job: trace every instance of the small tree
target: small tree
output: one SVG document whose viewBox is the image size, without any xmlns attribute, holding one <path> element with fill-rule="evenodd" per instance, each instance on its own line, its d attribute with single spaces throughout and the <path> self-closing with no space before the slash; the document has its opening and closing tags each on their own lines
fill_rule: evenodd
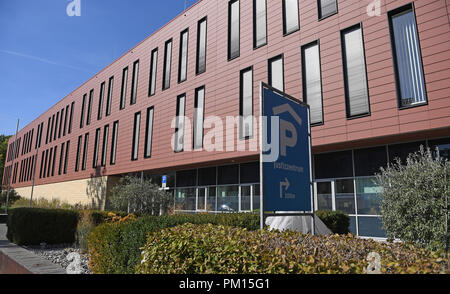
<svg viewBox="0 0 450 294">
<path fill-rule="evenodd" d="M 398 238 L 407 242 L 412 242 L 431 249 L 441 249 L 445 248 L 447 236 L 448 204 L 447 199 L 449 194 L 450 180 L 450 165 L 448 161 L 433 157 L 432 153 L 429 149 L 425 151 L 421 145 L 420 151 L 409 155 L 405 166 L 399 159 L 385 169 L 381 168 L 381 174 L 377 174 L 376 181 L 382 188 L 381 210 L 383 226 L 390 238 Z"/>
<path fill-rule="evenodd" d="M 171 194 L 159 189 L 159 186 L 146 179 L 142 179 L 138 177 L 127 176 L 122 178 L 119 184 L 111 189 L 111 193 L 110 202 L 112 207 L 117 210 L 143 214 L 150 215 L 158 215 L 166 213 L 168 209 L 173 201 Z"/>
</svg>

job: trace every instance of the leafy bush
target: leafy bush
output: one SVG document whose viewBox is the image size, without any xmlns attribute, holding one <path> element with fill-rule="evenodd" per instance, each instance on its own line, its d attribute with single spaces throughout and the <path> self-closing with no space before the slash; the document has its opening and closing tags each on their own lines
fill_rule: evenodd
<svg viewBox="0 0 450 294">
<path fill-rule="evenodd" d="M 165 228 L 172 227 L 186 223 L 204 224 L 208 223 L 247 228 L 249 230 L 257 230 L 259 227 L 259 216 L 255 214 L 243 214 L 218 214 L 214 215 L 204 214 L 163 216 L 159 217 L 151 216 L 139 218 L 137 220 L 123 223 L 104 224 L 94 228 L 88 239 L 88 246 L 90 254 L 90 266 L 94 273 L 112 274 L 125 273 L 134 273 L 135 267 L 139 262 L 141 250 L 139 249 L 146 243 L 148 232 L 155 232 Z"/>
<path fill-rule="evenodd" d="M 406 166 L 402 164 L 399 159 L 385 169 L 381 169 L 381 174 L 377 175 L 377 184 L 382 187 L 381 209 L 383 226 L 389 238 L 396 238 L 432 249 L 445 248 L 446 238 L 446 216 L 449 212 L 446 202 L 450 192 L 450 163 L 433 157 L 429 149 L 425 151 L 422 146 L 419 152 L 408 155 Z"/>
<path fill-rule="evenodd" d="M 78 221 L 78 214 L 76 211 L 57 209 L 23 208 L 17 208 L 9 211 L 7 223 L 8 228 L 7 233 L 8 240 L 19 245 L 38 245 L 43 242 L 50 244 L 54 244 L 73 243 L 75 239 L 75 233 Z"/>
<path fill-rule="evenodd" d="M 134 213 L 150 215 L 160 215 L 160 212 L 166 213 L 173 202 L 173 198 L 170 193 L 159 189 L 159 186 L 146 179 L 142 180 L 138 177 L 125 176 L 127 177 L 122 178 L 120 183 L 111 189 L 111 195 L 109 200 L 113 208 L 120 211 L 129 211 Z"/>
<path fill-rule="evenodd" d="M 338 234 L 348 234 L 349 232 L 350 219 L 348 215 L 340 211 L 320 210 L 315 212 L 316 214 L 333 233 Z"/>
<path fill-rule="evenodd" d="M 12 206 L 15 202 L 19 201 L 21 198 L 14 189 L 10 189 L 8 205 L 8 207 Z M 6 205 L 7 194 L 7 190 L 3 190 L 0 194 L 0 207 L 5 207 Z"/>
<path fill-rule="evenodd" d="M 435 273 L 444 272 L 445 259 L 443 253 L 437 253 L 400 243 L 378 243 L 372 240 L 359 239 L 350 234 L 342 235 L 312 236 L 290 231 L 281 232 L 277 231 L 256 231 L 250 232 L 245 229 L 222 226 L 185 224 L 180 226 L 165 229 L 158 232 L 149 233 L 147 242 L 143 249 L 141 261 L 136 267 L 136 273 L 147 274 L 276 274 L 293 273 L 297 274 L 326 273 L 365 273 L 369 263 L 366 258 L 370 252 L 375 252 L 381 255 L 381 273 Z"/>
<path fill-rule="evenodd" d="M 32 203 L 32 207 L 35 208 L 58 209 L 67 209 L 71 210 L 78 209 L 85 209 L 88 207 L 85 205 L 77 204 L 73 205 L 61 200 L 57 199 L 48 200 L 44 198 L 40 198 L 36 199 L 33 199 Z M 11 207 L 13 208 L 30 207 L 30 199 L 22 198 L 21 198 L 15 202 Z"/>
</svg>

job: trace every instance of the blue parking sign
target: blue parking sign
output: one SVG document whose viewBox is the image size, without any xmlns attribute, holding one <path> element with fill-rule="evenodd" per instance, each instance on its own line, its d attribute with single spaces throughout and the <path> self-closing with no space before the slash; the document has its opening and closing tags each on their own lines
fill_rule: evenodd
<svg viewBox="0 0 450 294">
<path fill-rule="evenodd" d="M 311 177 L 311 158 L 310 123 L 309 106 L 275 89 L 263 84 L 261 89 L 262 119 L 261 155 L 263 206 L 263 211 L 284 212 L 293 211 L 312 212 Z"/>
</svg>

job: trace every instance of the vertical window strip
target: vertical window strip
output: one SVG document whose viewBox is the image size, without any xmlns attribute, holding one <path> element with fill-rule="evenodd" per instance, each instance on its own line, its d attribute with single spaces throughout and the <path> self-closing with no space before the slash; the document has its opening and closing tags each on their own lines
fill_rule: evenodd
<svg viewBox="0 0 450 294">
<path fill-rule="evenodd" d="M 253 68 L 251 67 L 246 69 L 245 69 L 240 72 L 240 103 L 239 101 L 240 109 L 240 140 L 249 138 L 253 136 Z"/>
<path fill-rule="evenodd" d="M 229 5 L 228 18 L 229 16 L 228 25 L 228 59 L 230 60 L 236 58 L 240 56 L 240 4 L 239 0 L 233 0 L 229 1 Z"/>
<path fill-rule="evenodd" d="M 125 108 L 126 98 L 127 85 L 128 73 L 128 67 L 127 67 L 123 69 L 122 78 L 121 94 L 120 103 L 120 110 L 121 110 Z"/>
<path fill-rule="evenodd" d="M 197 55 L 196 70 L 196 74 L 200 74 L 206 71 L 206 56 L 207 34 L 207 18 L 205 17 L 198 22 L 197 31 Z"/>
<path fill-rule="evenodd" d="M 344 77 L 346 97 L 347 107 L 347 117 L 353 117 L 368 114 L 369 112 L 369 100 L 367 83 L 365 58 L 361 26 L 357 25 L 341 32 L 342 44 L 343 49 L 342 51 L 344 63 Z"/>
<path fill-rule="evenodd" d="M 131 97 L 130 101 L 130 105 L 132 105 L 136 103 L 137 95 L 138 83 L 139 65 L 139 60 L 138 60 L 134 62 L 133 66 L 132 85 Z"/>
<path fill-rule="evenodd" d="M 177 97 L 176 119 L 175 138 L 174 146 L 175 152 L 182 152 L 184 148 L 184 136 L 185 104 L 185 94 L 183 94 Z"/>
<path fill-rule="evenodd" d="M 279 55 L 270 59 L 268 63 L 269 67 L 269 85 L 283 92 L 284 92 L 284 70 L 283 59 L 283 55 Z"/>
<path fill-rule="evenodd" d="M 163 82 L 163 90 L 168 89 L 170 86 L 171 66 L 172 54 L 172 39 L 169 40 L 165 42 L 165 54 L 164 63 Z"/>
<path fill-rule="evenodd" d="M 61 145 L 60 159 L 59 162 L 58 175 L 61 175 L 62 173 L 63 161 L 64 155 L 64 151 L 65 143 L 64 141 Z"/>
<path fill-rule="evenodd" d="M 89 96 L 87 112 L 86 125 L 90 125 L 91 121 L 92 108 L 94 92 L 94 90 L 93 88 L 90 92 Z"/>
<path fill-rule="evenodd" d="M 337 13 L 337 1 L 335 0 L 318 0 L 318 13 L 319 19 L 322 19 Z"/>
<path fill-rule="evenodd" d="M 68 115 L 69 109 L 69 105 L 67 105 L 65 109 L 64 124 L 63 133 L 63 137 L 66 136 L 67 126 L 68 119 L 69 113 Z"/>
<path fill-rule="evenodd" d="M 115 121 L 113 124 L 112 141 L 111 145 L 110 164 L 113 165 L 116 163 L 116 150 L 117 146 L 118 134 L 119 121 Z"/>
<path fill-rule="evenodd" d="M 75 102 L 72 102 L 71 105 L 71 107 L 69 121 L 68 134 L 71 134 L 72 129 L 73 115 L 74 108 L 75 104 Z"/>
<path fill-rule="evenodd" d="M 89 133 L 87 133 L 85 134 L 84 143 L 83 153 L 82 162 L 82 170 L 86 170 L 86 166 L 87 158 L 88 147 Z"/>
<path fill-rule="evenodd" d="M 50 131 L 49 142 L 52 142 L 53 133 L 55 120 L 55 115 L 52 115 L 51 122 L 51 127 Z"/>
<path fill-rule="evenodd" d="M 296 31 L 300 29 L 299 20 L 299 15 L 298 0 L 283 0 L 283 34 L 286 35 Z"/>
<path fill-rule="evenodd" d="M 194 135 L 193 133 L 194 139 L 194 149 L 202 149 L 203 147 L 204 116 L 205 102 L 205 87 L 203 86 L 196 89 L 195 93 L 194 110 Z"/>
<path fill-rule="evenodd" d="M 151 55 L 151 61 L 150 68 L 151 66 L 149 81 L 149 91 L 148 96 L 152 96 L 155 94 L 156 90 L 156 82 L 157 68 L 158 52 L 158 48 L 156 48 L 152 50 Z"/>
<path fill-rule="evenodd" d="M 75 166 L 75 172 L 78 172 L 79 170 L 80 157 L 81 151 L 82 140 L 82 136 L 80 136 L 78 137 L 77 150 Z"/>
<path fill-rule="evenodd" d="M 105 82 L 103 82 L 102 84 L 101 82 L 100 91 L 98 107 L 97 120 L 101 120 L 102 119 L 103 105 L 104 98 L 105 86 Z"/>
<path fill-rule="evenodd" d="M 323 123 L 323 106 L 322 87 L 321 72 L 319 42 L 317 41 L 302 47 L 302 58 L 303 96 L 305 101 L 310 107 L 311 125 Z"/>
<path fill-rule="evenodd" d="M 108 85 L 108 92 L 106 108 L 106 114 L 104 115 L 109 116 L 111 114 L 112 96 L 114 80 L 114 77 L 110 77 Z"/>
<path fill-rule="evenodd" d="M 83 96 L 81 110 L 80 124 L 80 128 L 83 128 L 84 124 L 85 105 L 86 105 L 87 94 L 84 94 Z"/>
<path fill-rule="evenodd" d="M 267 44 L 267 3 L 266 5 L 267 0 L 254 0 L 253 2 L 254 8 L 253 14 L 254 22 L 254 48 L 258 48 Z"/>
<path fill-rule="evenodd" d="M 107 154 L 108 139 L 109 131 L 109 125 L 105 125 L 104 127 L 103 140 L 102 149 L 102 153 L 101 166 L 106 166 Z"/>
<path fill-rule="evenodd" d="M 148 107 L 150 108 L 147 108 L 146 129 L 145 138 L 145 149 L 144 156 L 145 158 L 149 158 L 151 157 L 152 143 L 153 123 L 154 117 L 154 108 L 152 107 Z"/>
<path fill-rule="evenodd" d="M 132 153 L 131 160 L 135 161 L 136 160 L 138 159 L 139 139 L 140 130 L 140 126 L 141 112 L 137 112 L 139 113 L 135 113 L 134 118 L 133 140 L 132 145 Z"/>
<path fill-rule="evenodd" d="M 41 160 L 40 170 L 39 175 L 40 180 L 42 177 L 44 167 L 43 167 L 45 159 L 44 157 L 45 153 L 45 151 L 42 151 Z"/>
<path fill-rule="evenodd" d="M 96 168 L 98 165 L 98 153 L 99 149 L 100 133 L 101 129 L 99 128 L 96 129 L 94 145 L 93 160 L 93 168 Z"/>
<path fill-rule="evenodd" d="M 188 52 L 188 44 L 189 30 L 187 29 L 180 33 L 180 44 L 179 61 L 179 65 L 178 82 L 180 83 L 186 80 L 187 78 L 187 72 Z"/>
<path fill-rule="evenodd" d="M 51 174 L 52 178 L 54 176 L 55 168 L 56 157 L 58 148 L 56 145 L 54 148 L 54 152 L 52 162 L 52 167 Z"/>
<path fill-rule="evenodd" d="M 46 158 L 47 161 L 48 158 L 47 164 L 48 165 L 47 168 L 47 177 L 50 177 L 51 168 L 52 164 L 50 163 L 52 163 L 53 153 L 53 148 L 50 148 L 49 155 L 47 159 L 47 155 Z"/>
<path fill-rule="evenodd" d="M 61 137 L 63 126 L 64 113 L 64 109 L 65 108 L 61 109 L 60 113 L 61 113 L 59 124 L 58 135 L 58 139 L 62 138 Z"/>
<path fill-rule="evenodd" d="M 69 155 L 70 145 L 70 141 L 67 141 L 65 153 L 64 164 L 64 168 L 63 173 L 66 174 L 67 174 L 68 157 Z"/>
</svg>

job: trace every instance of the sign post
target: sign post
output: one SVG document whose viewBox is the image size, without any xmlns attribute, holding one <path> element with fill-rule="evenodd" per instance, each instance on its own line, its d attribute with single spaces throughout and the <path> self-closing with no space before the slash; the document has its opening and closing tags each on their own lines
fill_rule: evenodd
<svg viewBox="0 0 450 294">
<path fill-rule="evenodd" d="M 260 107 L 261 111 L 260 128 L 260 162 L 261 200 L 261 230 L 265 224 L 265 216 L 312 216 L 312 231 L 314 235 L 314 210 L 312 180 L 310 111 L 308 105 L 262 82 L 260 89 Z"/>
</svg>

